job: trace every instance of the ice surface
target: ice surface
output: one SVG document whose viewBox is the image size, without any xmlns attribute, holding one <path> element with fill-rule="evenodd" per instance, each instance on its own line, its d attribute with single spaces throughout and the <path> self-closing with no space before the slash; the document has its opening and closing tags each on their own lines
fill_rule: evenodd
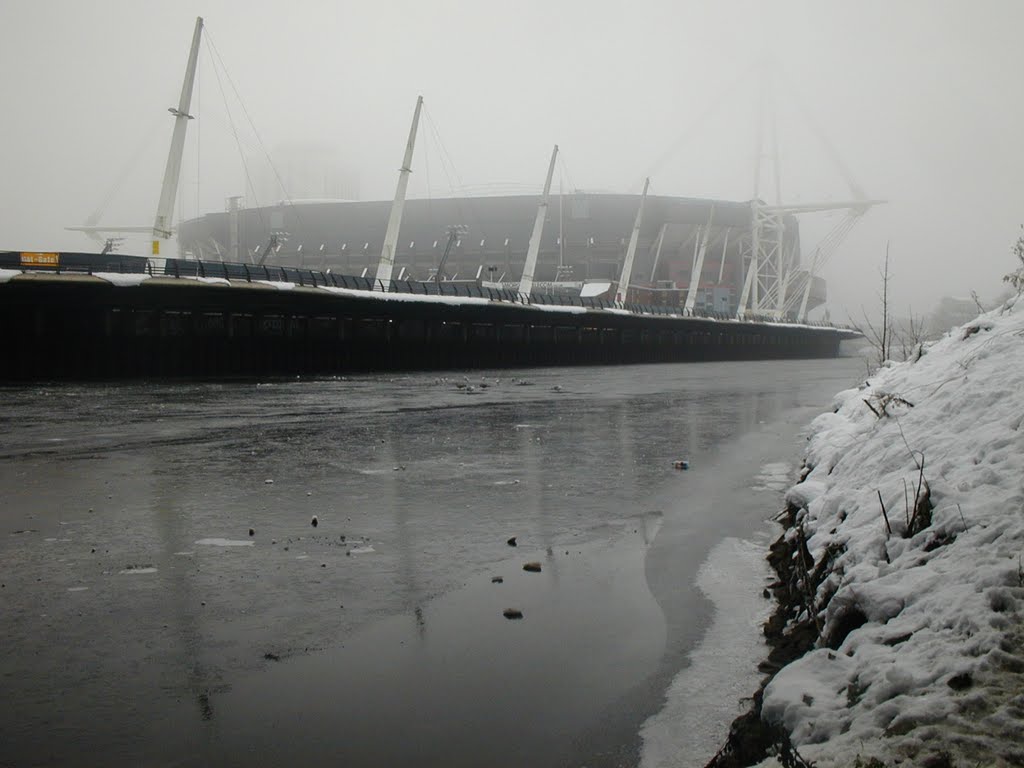
<svg viewBox="0 0 1024 768">
<path fill-rule="evenodd" d="M 756 661 L 766 653 L 760 626 L 767 617 L 770 605 L 760 594 L 769 571 L 764 558 L 764 544 L 729 538 L 719 543 L 711 552 L 698 573 L 697 583 L 702 592 L 714 603 L 715 611 L 711 626 L 701 643 L 690 655 L 690 665 L 679 674 L 669 687 L 664 708 L 644 723 L 641 732 L 643 740 L 641 768 L 679 768 L 705 765 L 724 742 L 731 721 L 746 708 L 740 701 L 756 689 L 759 678 Z"/>
</svg>

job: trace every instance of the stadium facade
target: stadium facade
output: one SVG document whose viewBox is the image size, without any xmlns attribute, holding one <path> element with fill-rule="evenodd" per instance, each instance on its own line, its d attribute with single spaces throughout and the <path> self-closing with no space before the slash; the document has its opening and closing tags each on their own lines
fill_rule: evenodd
<svg viewBox="0 0 1024 768">
<path fill-rule="evenodd" d="M 179 249 L 184 257 L 237 262 L 258 262 L 262 257 L 274 263 L 351 275 L 373 275 L 379 260 L 392 201 L 338 201 L 305 200 L 247 209 L 235 202 L 229 210 L 182 222 L 178 230 Z M 699 250 L 705 251 L 694 303 L 697 310 L 736 313 L 751 255 L 753 207 L 750 203 L 663 196 L 647 196 L 631 281 L 636 299 L 648 304 L 683 306 Z M 522 273 L 539 197 L 535 195 L 419 198 L 406 201 L 395 258 L 395 279 L 434 281 L 443 262 L 442 279 L 516 285 Z M 576 192 L 550 196 L 533 289 L 544 290 L 618 281 L 641 195 Z M 794 215 L 782 217 L 781 249 L 800 254 L 799 227 Z M 813 278 L 808 308 L 824 303 L 824 280 Z"/>
</svg>

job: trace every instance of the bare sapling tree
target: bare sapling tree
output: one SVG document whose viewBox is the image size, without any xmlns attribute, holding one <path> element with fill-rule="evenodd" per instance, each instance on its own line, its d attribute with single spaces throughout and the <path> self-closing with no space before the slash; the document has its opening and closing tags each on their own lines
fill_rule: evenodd
<svg viewBox="0 0 1024 768">
<path fill-rule="evenodd" d="M 1017 240 L 1012 249 L 1013 253 L 1021 263 L 1021 266 L 1003 277 L 1004 282 L 1009 283 L 1016 291 L 1019 296 L 1024 290 L 1024 235 L 1021 235 Z"/>
<path fill-rule="evenodd" d="M 871 321 L 864 311 L 864 328 L 857 328 L 876 352 L 877 364 L 880 366 L 890 359 L 893 332 L 892 321 L 890 316 L 889 293 L 890 274 L 889 267 L 889 243 L 887 242 L 884 264 L 880 274 L 882 279 L 881 306 L 881 322 L 877 325 Z"/>
<path fill-rule="evenodd" d="M 928 339 L 927 327 L 923 318 L 915 315 L 911 309 L 907 319 L 901 322 L 890 331 L 893 340 L 890 344 L 890 348 L 897 342 L 900 348 L 901 359 L 905 360 L 909 359 L 916 354 L 920 355 L 919 346 Z"/>
</svg>

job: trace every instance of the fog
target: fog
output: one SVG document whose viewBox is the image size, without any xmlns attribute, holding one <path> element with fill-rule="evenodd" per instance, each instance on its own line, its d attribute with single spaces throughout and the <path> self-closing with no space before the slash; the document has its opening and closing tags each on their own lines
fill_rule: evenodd
<svg viewBox="0 0 1024 768">
<path fill-rule="evenodd" d="M 0 98 L 0 249 L 98 250 L 97 244 L 63 227 L 82 224 L 111 195 L 100 220 L 110 224 L 152 225 L 173 119 L 165 112 L 177 100 L 195 16 L 204 16 L 208 41 L 202 48 L 176 219 L 224 209 L 229 194 L 257 203 L 244 178 L 269 173 L 264 153 L 295 145 L 319 145 L 352 172 L 361 199 L 391 198 L 416 96 L 425 96 L 426 116 L 417 146 L 410 196 L 445 195 L 460 185 L 476 190 L 539 192 L 552 143 L 563 151 L 556 181 L 565 190 L 636 191 L 649 172 L 652 193 L 748 201 L 754 193 L 755 143 L 760 83 L 771 81 L 779 137 L 782 200 L 791 204 L 850 199 L 850 188 L 803 116 L 809 113 L 868 196 L 889 201 L 869 212 L 825 268 L 832 319 L 857 318 L 876 302 L 886 243 L 891 245 L 894 307 L 923 314 L 943 295 L 994 297 L 1012 263 L 1010 248 L 1024 221 L 1024 106 L 1022 96 L 1024 5 L 1012 0 L 973 3 L 926 0 L 821 2 L 606 2 L 519 0 L 513 3 L 425 0 L 405 2 L 146 2 L 6 0 L 0 7 Z M 800 218 L 805 251 L 837 221 L 819 214 Z M 774 186 L 767 161 L 762 170 L 761 197 L 774 203 Z M 145 254 L 145 238 L 133 238 L 121 250 Z"/>
</svg>

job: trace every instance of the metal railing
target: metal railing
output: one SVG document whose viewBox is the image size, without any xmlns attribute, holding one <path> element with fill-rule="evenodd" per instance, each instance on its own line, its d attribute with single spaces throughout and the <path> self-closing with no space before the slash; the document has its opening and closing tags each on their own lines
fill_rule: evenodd
<svg viewBox="0 0 1024 768">
<path fill-rule="evenodd" d="M 290 283 L 304 287 L 328 287 L 385 293 L 385 284 L 378 279 L 295 267 L 170 258 L 158 260 L 135 256 L 104 255 L 81 253 L 60 253 L 57 265 L 36 265 L 23 263 L 20 252 L 0 251 L 0 269 L 12 269 L 24 272 L 48 272 L 92 275 L 96 273 L 143 274 L 154 277 L 275 283 Z M 386 292 L 418 295 L 475 298 L 512 304 L 625 310 L 637 315 L 699 318 L 726 321 L 736 321 L 734 314 L 711 310 L 611 301 L 596 297 L 582 297 L 564 293 L 527 295 L 507 289 L 498 289 L 472 282 L 449 282 L 390 280 L 387 284 Z M 793 324 L 853 330 L 847 327 L 819 321 L 798 322 L 790 319 L 747 314 L 743 322 Z"/>
</svg>

